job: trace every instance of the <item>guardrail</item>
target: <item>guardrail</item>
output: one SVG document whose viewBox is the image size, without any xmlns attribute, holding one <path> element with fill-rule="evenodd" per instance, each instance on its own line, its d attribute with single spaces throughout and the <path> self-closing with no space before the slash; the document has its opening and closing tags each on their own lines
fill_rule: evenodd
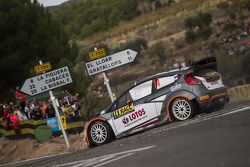
<svg viewBox="0 0 250 167">
<path fill-rule="evenodd" d="M 250 84 L 246 84 L 248 85 L 243 85 L 235 87 L 228 89 L 228 93 L 230 98 L 230 101 L 235 102 L 245 100 L 250 100 Z"/>
</svg>

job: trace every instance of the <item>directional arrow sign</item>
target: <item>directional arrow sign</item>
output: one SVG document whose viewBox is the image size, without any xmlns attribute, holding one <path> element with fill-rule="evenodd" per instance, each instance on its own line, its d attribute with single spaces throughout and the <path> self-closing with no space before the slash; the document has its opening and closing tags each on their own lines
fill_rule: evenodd
<svg viewBox="0 0 250 167">
<path fill-rule="evenodd" d="M 115 68 L 128 63 L 133 62 L 137 54 L 138 53 L 130 49 L 128 49 L 123 51 L 122 51 L 109 56 L 104 57 L 87 63 L 85 65 L 89 76 L 90 76 Z"/>
<path fill-rule="evenodd" d="M 60 87 L 64 85 L 68 84 L 72 82 L 72 79 L 69 70 L 67 66 L 60 68 L 43 74 L 27 79 L 23 85 L 21 89 L 21 91 L 27 94 L 32 96 L 46 91 L 51 90 L 55 88 Z"/>
</svg>

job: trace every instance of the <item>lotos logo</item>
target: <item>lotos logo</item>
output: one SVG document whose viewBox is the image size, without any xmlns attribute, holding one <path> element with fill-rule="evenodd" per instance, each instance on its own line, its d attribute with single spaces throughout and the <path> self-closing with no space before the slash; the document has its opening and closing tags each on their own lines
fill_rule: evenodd
<svg viewBox="0 0 250 167">
<path fill-rule="evenodd" d="M 139 118 L 146 114 L 144 108 L 143 109 L 136 111 L 130 114 L 122 119 L 123 124 L 127 124 L 131 121 L 135 121 Z"/>
<path fill-rule="evenodd" d="M 122 120 L 123 124 L 128 124 L 129 120 L 129 118 L 128 117 L 124 117 Z"/>
</svg>

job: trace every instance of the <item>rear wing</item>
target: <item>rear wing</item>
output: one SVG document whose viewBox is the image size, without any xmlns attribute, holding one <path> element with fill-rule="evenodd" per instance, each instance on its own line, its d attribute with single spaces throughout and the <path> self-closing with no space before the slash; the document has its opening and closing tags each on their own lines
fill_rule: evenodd
<svg viewBox="0 0 250 167">
<path fill-rule="evenodd" d="M 192 63 L 191 67 L 192 67 L 194 71 L 197 70 L 204 68 L 209 68 L 214 70 L 217 71 L 217 62 L 215 57 L 207 57 L 209 58 L 205 58 L 198 61 Z"/>
</svg>

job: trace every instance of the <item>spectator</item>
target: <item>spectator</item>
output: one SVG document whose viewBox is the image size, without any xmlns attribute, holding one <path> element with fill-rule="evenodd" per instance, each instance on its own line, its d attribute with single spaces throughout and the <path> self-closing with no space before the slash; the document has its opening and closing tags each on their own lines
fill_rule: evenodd
<svg viewBox="0 0 250 167">
<path fill-rule="evenodd" d="M 32 112 L 31 116 L 33 120 L 38 120 L 42 119 L 42 112 L 38 106 L 34 106 L 36 107 L 32 110 Z"/>
<path fill-rule="evenodd" d="M 4 107 L 4 113 L 3 120 L 5 123 L 6 130 L 9 129 L 10 125 L 10 123 L 9 125 L 10 121 L 9 116 L 10 116 L 9 112 L 8 107 Z"/>
<path fill-rule="evenodd" d="M 15 109 L 13 113 L 12 111 L 9 117 L 10 119 L 10 120 L 12 123 L 14 132 L 17 134 L 20 134 L 20 125 L 18 117 L 16 111 L 15 113 Z"/>
<path fill-rule="evenodd" d="M 18 106 L 14 106 L 14 112 L 18 117 L 19 120 L 27 120 L 28 119 L 27 116 L 20 111 L 20 107 Z"/>
<path fill-rule="evenodd" d="M 30 104 L 28 103 L 25 107 L 25 112 L 28 117 L 28 119 L 33 119 L 31 117 L 32 109 L 30 108 Z"/>
<path fill-rule="evenodd" d="M 55 117 L 55 111 L 51 104 L 49 103 L 47 103 L 47 107 L 45 111 L 46 115 L 46 119 L 47 118 Z"/>
<path fill-rule="evenodd" d="M 16 88 L 15 97 L 17 101 L 17 105 L 20 105 L 21 109 L 21 112 L 25 115 L 26 115 L 25 111 L 26 101 L 25 103 L 26 99 L 25 94 L 21 92 L 20 93 L 20 89 L 18 85 Z"/>
<path fill-rule="evenodd" d="M 4 114 L 4 110 L 3 103 L 0 103 L 0 118 L 3 118 Z"/>
<path fill-rule="evenodd" d="M 42 118 L 46 118 L 46 111 L 47 105 L 45 101 L 43 101 L 40 105 L 40 109 L 42 112 Z"/>
</svg>

